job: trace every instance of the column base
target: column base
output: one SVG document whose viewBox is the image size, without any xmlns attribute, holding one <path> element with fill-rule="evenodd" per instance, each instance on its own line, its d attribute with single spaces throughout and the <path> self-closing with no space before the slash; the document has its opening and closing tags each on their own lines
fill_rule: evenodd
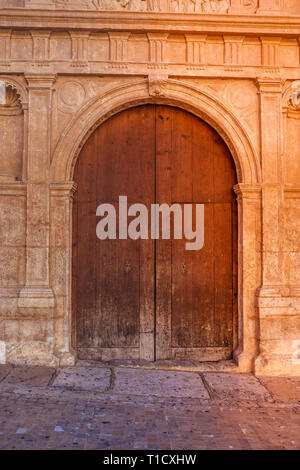
<svg viewBox="0 0 300 470">
<path fill-rule="evenodd" d="M 249 353 L 241 351 L 243 352 L 235 351 L 233 357 L 236 362 L 237 362 L 238 366 L 239 372 L 244 373 L 248 373 L 253 372 L 254 368 L 254 364 L 257 354 L 248 352 Z"/>
<path fill-rule="evenodd" d="M 51 308 L 55 306 L 55 300 L 53 292 L 51 288 L 47 287 L 43 288 L 37 287 L 24 287 L 20 292 L 18 302 L 18 307 L 23 308 Z"/>
<path fill-rule="evenodd" d="M 57 354 L 56 355 L 57 359 L 58 357 L 59 362 L 59 366 L 74 366 L 76 362 L 76 356 L 75 352 L 65 352 Z"/>
</svg>

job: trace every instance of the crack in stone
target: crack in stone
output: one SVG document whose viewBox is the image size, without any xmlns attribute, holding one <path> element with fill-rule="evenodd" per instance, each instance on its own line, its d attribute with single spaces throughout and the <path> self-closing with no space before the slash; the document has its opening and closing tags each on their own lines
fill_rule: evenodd
<svg viewBox="0 0 300 470">
<path fill-rule="evenodd" d="M 104 392 L 105 393 L 110 392 L 114 389 L 116 378 L 116 376 L 114 368 L 109 368 L 110 372 L 110 379 L 109 384 L 107 388 Z"/>
</svg>

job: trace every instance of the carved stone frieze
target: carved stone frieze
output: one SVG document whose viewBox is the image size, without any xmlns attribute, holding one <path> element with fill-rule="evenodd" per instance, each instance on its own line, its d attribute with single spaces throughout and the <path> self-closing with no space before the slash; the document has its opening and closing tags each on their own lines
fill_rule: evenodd
<svg viewBox="0 0 300 470">
<path fill-rule="evenodd" d="M 53 0 L 53 7 L 57 9 L 71 9 L 75 7 L 77 8 L 84 9 L 116 11 L 137 11 L 160 12 L 189 13 L 202 13 L 213 14 L 211 13 L 222 14 L 227 13 L 230 6 L 230 0 Z M 30 6 L 35 4 L 33 3 L 42 3 L 42 0 L 36 2 L 31 0 Z M 243 0 L 247 2 L 251 2 L 254 0 Z"/>
</svg>

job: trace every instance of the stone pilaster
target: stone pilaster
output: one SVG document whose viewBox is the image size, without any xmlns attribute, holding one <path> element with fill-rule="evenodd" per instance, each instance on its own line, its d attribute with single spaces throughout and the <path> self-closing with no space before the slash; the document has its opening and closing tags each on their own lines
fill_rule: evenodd
<svg viewBox="0 0 300 470">
<path fill-rule="evenodd" d="M 72 66 L 76 67 L 77 66 L 83 66 L 87 65 L 88 43 L 89 38 L 90 34 L 89 32 L 81 31 L 70 31 L 71 39 L 71 50 Z"/>
<path fill-rule="evenodd" d="M 293 360 L 293 346 L 295 339 L 294 335 L 299 329 L 299 317 L 295 306 L 299 304 L 291 292 L 284 264 L 284 191 L 282 161 L 283 148 L 282 137 L 282 88 L 283 84 L 281 78 L 262 78 L 257 79 L 260 94 L 261 146 L 262 176 L 263 181 L 262 188 L 262 284 L 257 293 L 257 305 L 259 314 L 260 334 L 260 353 L 255 362 L 255 371 L 258 375 L 287 373 L 293 375 L 299 373 L 299 366 Z M 293 304 L 295 308 L 289 308 Z"/>
<path fill-rule="evenodd" d="M 110 61 L 115 62 L 127 62 L 128 38 L 130 34 L 131 33 L 123 32 L 112 32 L 107 34 L 109 34 L 109 55 Z"/>
<path fill-rule="evenodd" d="M 50 163 L 51 112 L 52 100 L 52 87 L 56 77 L 52 75 L 28 75 L 26 78 L 28 83 L 29 97 L 28 128 L 27 179 L 27 226 L 26 243 L 27 247 L 26 256 L 26 280 L 24 288 L 20 291 L 19 307 L 26 308 L 46 308 L 54 306 L 54 297 L 49 281 L 49 204 L 48 175 Z"/>
<path fill-rule="evenodd" d="M 238 276 L 239 280 L 238 303 L 238 346 L 233 354 L 239 365 L 239 370 L 243 372 L 249 372 L 253 370 L 254 361 L 258 354 L 259 350 L 259 323 L 258 314 L 255 301 L 256 299 L 255 295 L 257 286 L 260 282 L 261 274 L 261 188 L 259 184 L 252 185 L 240 183 L 234 187 L 235 192 L 237 196 L 238 208 L 239 231 L 238 236 Z"/>
<path fill-rule="evenodd" d="M 75 363 L 75 353 L 72 349 L 72 338 L 74 339 L 75 330 L 75 326 L 71 316 L 72 308 L 71 304 L 72 290 L 72 212 L 73 195 L 77 187 L 76 183 L 70 182 L 52 182 L 50 185 L 50 216 L 51 222 L 50 245 L 51 282 L 56 300 L 56 310 L 54 318 L 54 338 L 55 336 L 54 351 L 55 355 L 59 358 L 60 365 L 71 365 Z M 74 329 L 72 334 L 72 325 Z"/>
<path fill-rule="evenodd" d="M 168 33 L 148 33 L 147 36 L 148 36 L 149 44 L 149 62 L 152 63 L 156 64 L 163 63 L 165 60 L 165 52 L 166 42 L 169 35 Z"/>
<path fill-rule="evenodd" d="M 224 36 L 224 64 L 227 65 L 240 65 L 242 62 L 242 48 L 244 37 L 238 36 Z"/>
<path fill-rule="evenodd" d="M 207 35 L 199 35 L 185 34 L 186 41 L 187 53 L 186 57 L 188 65 L 204 65 L 207 63 L 206 46 L 206 41 Z"/>
<path fill-rule="evenodd" d="M 266 292 L 276 294 L 280 291 L 279 286 L 283 285 L 282 268 L 280 264 L 280 228 L 282 201 L 282 112 L 281 106 L 282 88 L 283 84 L 281 78 L 260 78 L 257 80 L 260 96 L 261 128 L 261 155 L 263 186 L 262 191 L 263 211 L 262 244 L 263 257 L 262 286 L 261 293 Z"/>
<path fill-rule="evenodd" d="M 49 59 L 50 36 L 50 32 L 48 31 L 31 31 L 31 35 L 33 40 L 33 59 L 38 62 L 41 63 L 47 62 Z"/>
<path fill-rule="evenodd" d="M 268 68 L 269 67 L 274 67 L 278 66 L 278 58 L 279 48 L 281 40 L 281 38 L 271 37 L 261 37 L 262 51 L 262 65 Z"/>
</svg>

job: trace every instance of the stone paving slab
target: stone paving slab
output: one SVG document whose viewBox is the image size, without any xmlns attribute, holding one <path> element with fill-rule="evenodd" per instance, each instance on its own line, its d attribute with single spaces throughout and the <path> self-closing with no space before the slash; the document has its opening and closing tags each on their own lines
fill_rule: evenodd
<svg viewBox="0 0 300 470">
<path fill-rule="evenodd" d="M 0 382 L 7 377 L 7 376 L 10 372 L 12 368 L 12 366 L 11 365 L 1 364 L 0 367 Z"/>
<path fill-rule="evenodd" d="M 36 366 L 14 366 L 10 371 L 10 372 L 2 382 L 6 385 L 20 385 L 24 384 L 34 386 L 39 386 L 43 387 L 48 385 L 55 372 L 55 369 L 50 367 Z"/>
<path fill-rule="evenodd" d="M 199 374 L 191 372 L 183 372 L 156 370 L 134 369 L 114 369 L 116 375 L 114 384 L 113 393 L 120 393 L 136 395 L 147 395 L 163 397 L 184 397 L 204 399 L 209 399 L 209 395 Z"/>
<path fill-rule="evenodd" d="M 273 397 L 276 401 L 287 402 L 300 403 L 300 377 L 259 377 L 260 382 L 268 389 Z"/>
<path fill-rule="evenodd" d="M 203 375 L 205 380 L 212 392 L 213 397 L 221 399 L 251 400 L 258 401 L 272 401 L 272 397 L 268 391 L 257 379 L 257 378 L 250 374 L 238 374 L 216 373 L 205 373 Z"/>
<path fill-rule="evenodd" d="M 103 392 L 109 389 L 110 385 L 111 373 L 110 369 L 106 368 L 86 367 L 71 367 L 67 368 L 61 368 L 59 371 L 57 376 L 53 382 L 52 386 L 57 387 L 63 387 L 70 388 L 74 390 L 85 390 Z"/>
<path fill-rule="evenodd" d="M 198 400 L 191 401 L 184 398 L 163 398 L 119 395 L 113 400 L 109 394 L 97 395 L 97 400 L 85 399 L 83 393 L 52 388 L 28 388 L 27 393 L 1 392 L 0 397 L 0 449 L 147 449 L 169 449 L 174 450 L 201 449 L 300 449 L 300 409 L 278 408 L 275 403 L 269 408 L 259 408 L 245 409 L 238 406 L 221 406 L 208 401 L 204 403 Z"/>
</svg>

